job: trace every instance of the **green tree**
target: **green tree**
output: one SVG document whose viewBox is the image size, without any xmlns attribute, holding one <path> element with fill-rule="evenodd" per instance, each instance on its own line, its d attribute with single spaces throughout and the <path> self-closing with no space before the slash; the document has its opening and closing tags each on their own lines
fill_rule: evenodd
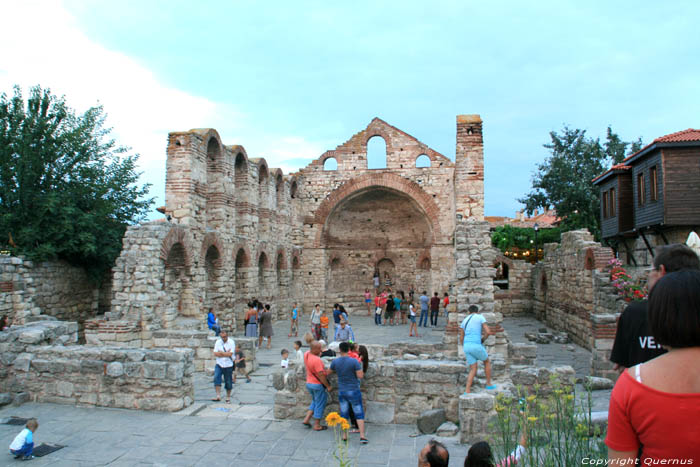
<svg viewBox="0 0 700 467">
<path fill-rule="evenodd" d="M 136 170 L 137 155 L 128 154 L 129 148 L 119 146 L 109 137 L 111 129 L 104 127 L 105 115 L 101 106 L 89 108 L 83 115 L 77 115 L 63 100 L 38 87 L 31 88 L 26 104 L 17 85 L 12 98 L 3 93 L 0 97 L 0 240 L 14 254 L 22 254 L 34 260 L 63 259 L 84 269 L 98 282 L 113 264 L 121 249 L 121 241 L 127 225 L 143 219 L 153 200 L 147 198 L 149 185 L 137 186 L 139 174 Z"/>
<path fill-rule="evenodd" d="M 585 130 L 575 129 L 564 126 L 561 132 L 550 132 L 551 143 L 543 145 L 550 151 L 550 156 L 542 163 L 538 165 L 532 181 L 532 190 L 525 197 L 518 199 L 525 207 L 529 215 L 539 208 L 547 209 L 554 208 L 562 219 L 562 230 L 566 231 L 581 228 L 587 228 L 598 238 L 600 233 L 599 202 L 599 189 L 592 184 L 592 179 L 606 170 L 613 164 L 621 162 L 625 156 L 639 150 L 642 145 L 641 138 L 634 142 L 625 142 L 608 126 L 605 143 L 601 144 L 600 140 L 587 137 Z"/>
</svg>

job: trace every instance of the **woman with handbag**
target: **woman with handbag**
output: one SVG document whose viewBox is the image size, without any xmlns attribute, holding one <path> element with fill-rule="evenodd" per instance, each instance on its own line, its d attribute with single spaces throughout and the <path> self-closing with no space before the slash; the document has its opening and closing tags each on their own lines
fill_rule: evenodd
<svg viewBox="0 0 700 467">
<path fill-rule="evenodd" d="M 465 394 L 470 393 L 472 384 L 477 371 L 478 361 L 483 361 L 484 365 L 487 382 L 486 389 L 496 389 L 496 387 L 491 385 L 491 364 L 486 350 L 483 343 L 489 335 L 496 334 L 497 330 L 492 330 L 486 325 L 486 321 L 482 314 L 477 313 L 479 309 L 476 305 L 470 305 L 468 309 L 469 314 L 462 322 L 460 326 L 460 340 L 470 369 L 467 380 Z"/>
</svg>

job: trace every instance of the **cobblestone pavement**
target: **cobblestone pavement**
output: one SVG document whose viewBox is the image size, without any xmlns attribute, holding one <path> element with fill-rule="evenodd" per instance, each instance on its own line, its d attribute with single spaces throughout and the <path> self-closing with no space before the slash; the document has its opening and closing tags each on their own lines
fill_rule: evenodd
<svg viewBox="0 0 700 467">
<path fill-rule="evenodd" d="M 238 378 L 231 404 L 210 402 L 214 394 L 210 376 L 198 374 L 196 378 L 195 405 L 176 414 L 30 403 L 17 407 L 6 407 L 0 410 L 0 419 L 12 416 L 39 418 L 40 427 L 36 435 L 36 442 L 63 444 L 65 448 L 33 461 L 31 465 L 72 466 L 135 466 L 156 465 L 179 466 L 333 466 L 333 431 L 313 432 L 301 425 L 300 421 L 279 421 L 272 418 L 273 390 L 270 377 L 280 363 L 280 348 L 290 348 L 294 338 L 287 338 L 288 323 L 276 323 L 271 350 L 263 349 L 258 352 L 259 369 L 252 375 L 252 384 Z M 351 457 L 356 458 L 358 466 L 415 466 L 417 453 L 432 436 L 416 436 L 415 426 L 406 425 L 368 425 L 369 445 L 360 446 L 358 435 L 351 435 L 349 449 Z M 377 327 L 370 316 L 352 316 L 351 320 L 358 342 L 386 343 L 414 339 L 407 336 L 407 326 Z M 578 347 L 573 351 L 562 351 L 559 344 L 539 345 L 538 364 L 573 364 L 578 371 L 584 371 L 590 354 Z M 510 318 L 503 323 L 513 340 L 522 341 L 519 335 L 543 325 L 530 318 Z M 456 438 L 443 439 L 451 454 L 451 465 L 462 465 L 468 446 L 459 445 Z M 444 316 L 441 327 L 423 331 L 420 340 L 424 342 L 440 342 L 444 329 Z M 0 437 L 7 447 L 20 427 L 0 424 Z M 8 452 L 0 455 L 0 465 L 17 465 Z"/>
</svg>

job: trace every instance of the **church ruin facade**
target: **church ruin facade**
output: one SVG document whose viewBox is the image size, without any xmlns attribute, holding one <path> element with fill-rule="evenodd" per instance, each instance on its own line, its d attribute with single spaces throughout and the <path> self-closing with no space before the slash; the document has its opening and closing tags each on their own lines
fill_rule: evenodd
<svg viewBox="0 0 700 467">
<path fill-rule="evenodd" d="M 447 292 L 457 278 L 456 225 L 467 220 L 484 221 L 482 120 L 477 114 L 457 116 L 456 152 L 454 162 L 408 134 L 377 118 L 346 142 L 326 152 L 297 173 L 285 174 L 262 159 L 250 157 L 242 146 L 226 146 L 213 128 L 168 134 L 165 219 L 129 227 L 124 239 L 124 248 L 113 269 L 113 297 L 109 320 L 127 323 L 132 332 L 138 328 L 143 340 L 149 340 L 155 330 L 201 327 L 208 308 L 214 309 L 225 327 L 241 329 L 246 302 L 253 297 L 273 305 L 273 313 L 279 316 L 297 302 L 307 311 L 318 302 L 324 307 L 340 301 L 352 309 L 363 306 L 363 291 L 372 287 L 373 274 L 379 273 L 382 286 L 389 282 L 393 290 Z M 379 136 L 386 146 L 386 167 L 368 168 L 368 140 Z"/>
</svg>

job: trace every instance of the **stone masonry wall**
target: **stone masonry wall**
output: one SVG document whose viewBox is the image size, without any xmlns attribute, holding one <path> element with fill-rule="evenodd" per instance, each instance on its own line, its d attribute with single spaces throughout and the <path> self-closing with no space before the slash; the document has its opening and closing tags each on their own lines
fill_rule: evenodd
<svg viewBox="0 0 700 467">
<path fill-rule="evenodd" d="M 48 320 L 35 322 L 25 326 L 14 326 L 9 330 L 0 334 L 0 387 L 3 392 L 28 392 L 32 401 L 154 410 L 176 411 L 191 404 L 194 398 L 193 374 L 194 368 L 193 362 L 194 352 L 189 349 L 159 350 L 133 349 L 114 347 L 96 347 L 69 345 L 77 341 L 78 323 Z"/>
<path fill-rule="evenodd" d="M 624 302 L 618 297 L 603 270 L 612 255 L 612 251 L 593 241 L 592 235 L 584 230 L 563 233 L 560 244 L 546 244 L 544 259 L 535 266 L 533 274 L 534 288 L 534 310 L 536 317 L 555 329 L 567 332 L 573 341 L 593 352 L 592 376 L 616 376 L 609 361 L 609 356 L 616 329 L 616 320 L 624 306 Z"/>
<path fill-rule="evenodd" d="M 501 264 L 501 268 L 507 268 L 508 276 L 507 290 L 497 286 L 494 294 L 496 310 L 506 316 L 516 316 L 526 314 L 531 314 L 533 311 L 533 302 L 534 294 L 532 280 L 532 264 L 523 260 L 514 260 L 499 254 L 496 260 L 496 264 Z"/>
<path fill-rule="evenodd" d="M 42 314 L 55 317 L 59 319 L 82 322 L 87 319 L 94 317 L 98 309 L 99 289 L 88 278 L 84 271 L 63 261 L 35 263 L 20 257 L 13 257 L 1 255 L 0 260 L 0 315 L 7 315 L 14 324 L 24 324 L 28 318 Z"/>
<path fill-rule="evenodd" d="M 463 361 L 437 360 L 426 360 L 403 360 L 372 362 L 362 383 L 363 401 L 365 405 L 366 420 L 373 423 L 413 423 L 423 411 L 435 408 L 445 408 L 448 420 L 458 421 L 458 397 L 463 391 L 466 383 L 467 367 Z M 305 385 L 305 372 L 302 365 L 288 371 L 284 378 L 284 387 L 275 394 L 274 416 L 279 419 L 303 417 L 310 402 L 310 397 Z M 326 412 L 338 411 L 337 389 L 332 392 Z M 332 387 L 337 388 L 336 375 L 332 375 L 330 379 Z"/>
</svg>

